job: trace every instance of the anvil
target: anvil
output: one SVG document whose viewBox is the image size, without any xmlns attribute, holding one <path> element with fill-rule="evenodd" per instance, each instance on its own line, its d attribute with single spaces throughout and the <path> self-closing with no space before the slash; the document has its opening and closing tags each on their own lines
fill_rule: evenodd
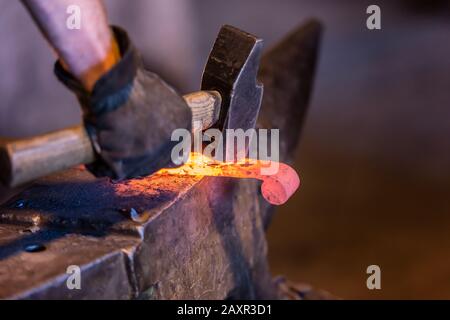
<svg viewBox="0 0 450 320">
<path fill-rule="evenodd" d="M 229 178 L 189 177 L 155 175 L 146 179 L 136 179 L 115 183 L 107 179 L 96 179 L 85 170 L 78 167 L 35 181 L 32 185 L 0 207 L 0 298 L 68 299 L 194 299 L 277 298 L 277 292 L 268 268 L 266 253 L 265 227 L 271 219 L 272 207 L 261 197 L 259 182 L 251 180 L 238 180 Z M 321 29 L 317 21 L 311 21 L 295 30 L 278 44 L 262 56 L 258 79 L 266 86 L 257 125 L 262 128 L 281 128 L 280 160 L 288 163 L 292 161 L 312 87 Z M 81 267 L 81 290 L 69 290 L 67 268 L 72 265 Z"/>
</svg>

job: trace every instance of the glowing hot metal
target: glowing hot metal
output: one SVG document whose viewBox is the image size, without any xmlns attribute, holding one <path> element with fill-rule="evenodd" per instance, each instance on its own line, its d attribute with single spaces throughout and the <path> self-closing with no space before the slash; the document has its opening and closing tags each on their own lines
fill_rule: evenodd
<svg viewBox="0 0 450 320">
<path fill-rule="evenodd" d="M 201 154 L 192 152 L 187 162 L 182 166 L 177 168 L 163 169 L 154 174 L 156 175 L 207 176 L 215 176 L 239 178 L 255 178 L 263 181 L 261 188 L 263 197 L 270 203 L 274 205 L 280 205 L 286 202 L 298 188 L 300 184 L 300 180 L 295 170 L 289 166 L 283 163 L 276 163 L 278 170 L 273 174 L 263 174 L 262 170 L 271 166 L 275 162 L 261 160 L 249 159 L 245 159 L 238 162 L 220 162 L 212 159 Z"/>
</svg>

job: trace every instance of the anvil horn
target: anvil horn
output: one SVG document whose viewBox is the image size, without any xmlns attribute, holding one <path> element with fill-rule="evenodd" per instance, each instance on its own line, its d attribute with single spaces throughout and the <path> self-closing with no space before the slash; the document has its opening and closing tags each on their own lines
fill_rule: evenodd
<svg viewBox="0 0 450 320">
<path fill-rule="evenodd" d="M 307 110 L 312 90 L 318 57 L 322 30 L 321 24 L 315 20 L 311 20 L 295 29 L 266 53 L 262 58 L 259 75 L 259 79 L 264 85 L 265 91 L 258 123 L 258 127 L 267 129 L 276 128 L 280 129 L 279 161 L 285 163 L 292 164 L 302 127 L 303 120 Z M 260 205 L 265 227 L 269 225 L 274 212 L 274 207 L 269 204 L 260 196 Z"/>
<path fill-rule="evenodd" d="M 296 28 L 263 55 L 258 79 L 264 84 L 265 90 L 258 122 L 258 127 L 267 129 L 276 128 L 280 129 L 280 162 L 292 163 L 294 154 L 300 134 L 303 120 L 307 110 L 312 91 L 322 32 L 322 26 L 318 21 L 312 19 Z"/>
</svg>

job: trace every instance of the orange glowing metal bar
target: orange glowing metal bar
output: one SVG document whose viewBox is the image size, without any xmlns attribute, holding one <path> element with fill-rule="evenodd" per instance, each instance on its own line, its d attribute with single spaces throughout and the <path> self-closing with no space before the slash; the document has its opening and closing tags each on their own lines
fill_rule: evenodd
<svg viewBox="0 0 450 320">
<path fill-rule="evenodd" d="M 283 163 L 277 163 L 269 161 L 250 159 L 244 159 L 238 162 L 220 162 L 212 159 L 201 154 L 192 152 L 188 160 L 185 164 L 178 168 L 162 169 L 154 174 L 159 175 L 215 176 L 239 178 L 255 178 L 263 181 L 261 188 L 262 194 L 269 203 L 276 205 L 280 205 L 286 202 L 298 188 L 300 184 L 300 180 L 295 170 L 289 166 Z M 277 165 L 278 169 L 275 174 L 267 175 L 261 173 L 261 169 L 266 168 L 274 164 Z"/>
</svg>

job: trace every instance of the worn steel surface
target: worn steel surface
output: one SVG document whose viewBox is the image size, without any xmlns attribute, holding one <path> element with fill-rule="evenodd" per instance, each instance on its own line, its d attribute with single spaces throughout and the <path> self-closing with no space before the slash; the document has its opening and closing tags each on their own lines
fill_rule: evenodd
<svg viewBox="0 0 450 320">
<path fill-rule="evenodd" d="M 32 232 L 25 226 L 0 224 L 0 245 L 2 249 L 0 255 L 0 281 L 1 285 L 0 298 L 58 299 L 126 299 L 132 296 L 134 289 L 129 279 L 128 262 L 126 251 L 137 243 L 135 238 L 111 234 L 100 237 L 96 235 L 83 234 L 44 228 Z M 68 290 L 66 283 L 68 275 L 66 274 L 67 268 L 72 265 L 76 265 L 82 268 L 82 277 L 81 290 Z M 26 252 L 31 248 L 37 248 L 35 252 Z"/>
<path fill-rule="evenodd" d="M 259 186 L 251 181 L 235 181 L 227 179 L 202 178 L 154 177 L 120 183 L 94 179 L 86 170 L 72 169 L 61 174 L 43 179 L 1 208 L 0 298 L 135 298 L 139 297 L 169 299 L 195 299 L 199 298 L 222 299 L 231 296 L 253 298 L 266 296 L 270 291 L 259 290 L 261 276 L 257 274 L 265 268 L 266 245 L 257 198 L 254 194 Z M 64 274 L 69 265 L 79 265 L 82 270 L 82 290 L 69 290 L 65 284 L 68 275 Z M 31 244 L 41 249 L 34 252 L 25 252 Z"/>
<path fill-rule="evenodd" d="M 40 180 L 0 207 L 0 298 L 18 298 L 177 299 L 274 298 L 276 294 L 267 263 L 267 247 L 264 231 L 271 207 L 266 204 L 260 194 L 259 182 L 226 178 L 158 176 L 115 183 L 107 179 L 95 179 L 83 168 L 75 168 Z M 290 44 L 283 41 L 284 50 L 276 55 L 276 48 L 263 61 L 261 79 L 268 82 L 261 117 L 261 126 L 269 128 L 279 127 L 290 132 L 282 136 L 281 160 L 290 159 L 295 148 L 299 131 L 295 125 L 301 123 L 311 85 L 313 68 L 306 66 L 317 52 L 310 39 L 316 39 L 318 26 L 303 28 L 293 34 L 304 33 Z M 81 290 L 69 290 L 66 285 L 67 275 L 65 271 L 69 265 L 79 265 L 82 270 Z M 281 113 L 279 101 L 283 89 L 289 94 Z M 305 47 L 307 53 L 300 54 L 294 47 Z M 271 68 L 272 63 L 279 64 L 278 68 Z M 280 67 L 290 69 L 281 72 Z M 298 53 L 286 56 L 288 52 Z M 299 94 L 295 88 L 302 90 Z"/>
</svg>

